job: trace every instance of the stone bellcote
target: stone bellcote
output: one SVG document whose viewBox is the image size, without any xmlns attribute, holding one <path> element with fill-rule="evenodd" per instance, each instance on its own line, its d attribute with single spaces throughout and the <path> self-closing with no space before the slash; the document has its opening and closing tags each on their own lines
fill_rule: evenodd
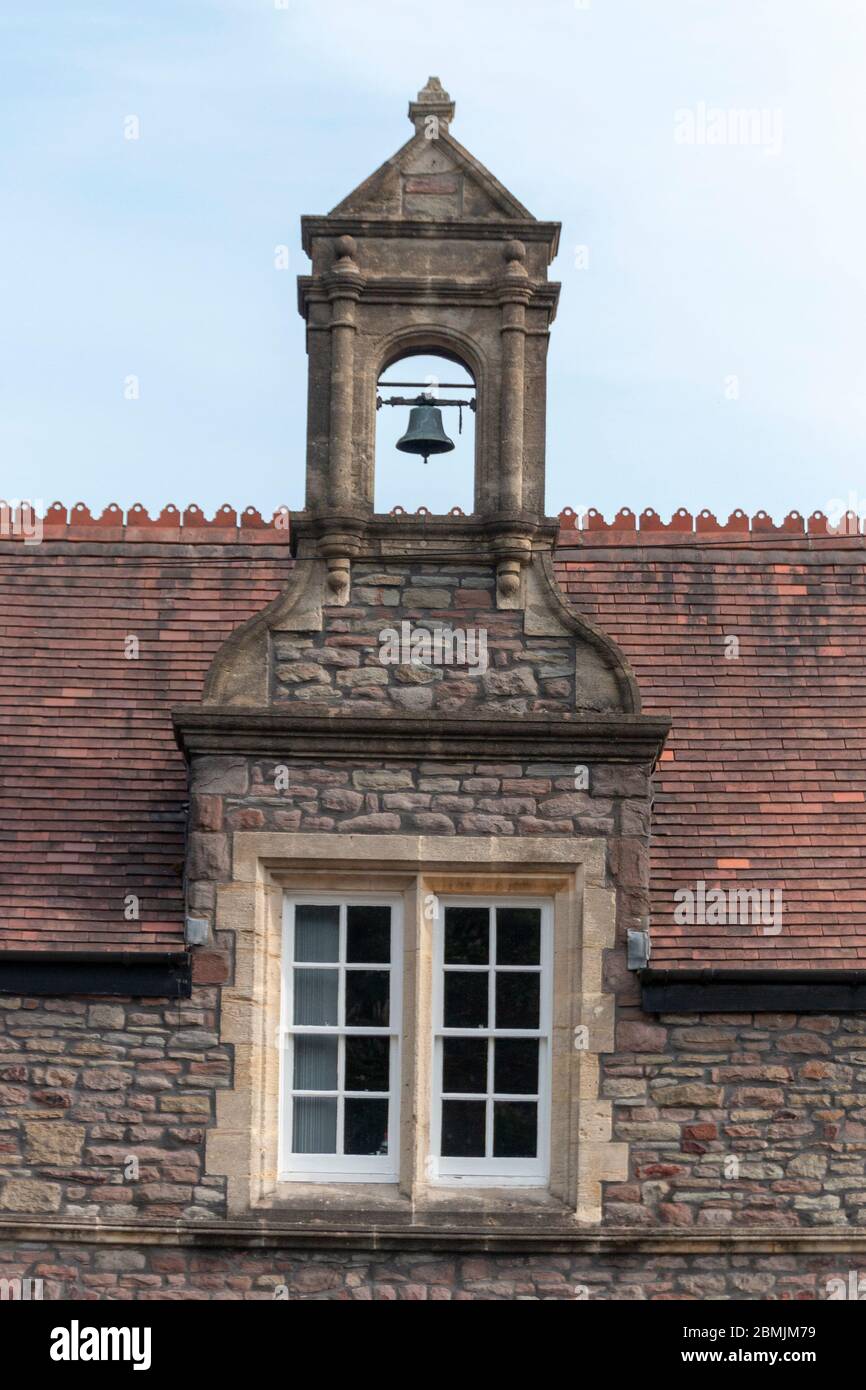
<svg viewBox="0 0 866 1390">
<path fill-rule="evenodd" d="M 616 644 L 568 604 L 553 574 L 558 522 L 544 515 L 546 355 L 559 289 L 546 278 L 560 226 L 538 221 L 450 135 L 455 105 L 433 77 L 408 109 L 414 133 L 400 150 L 326 216 L 303 218 L 303 240 L 313 271 L 299 280 L 299 307 L 306 321 L 309 379 L 305 510 L 292 518 L 293 567 L 284 593 L 231 636 L 213 661 L 204 696 L 204 706 L 278 712 L 280 721 L 361 718 L 372 726 L 398 718 L 433 722 L 436 731 L 464 721 L 537 719 L 551 726 L 563 720 L 637 715 L 641 702 L 634 677 Z M 475 390 L 475 486 L 473 514 L 378 515 L 373 511 L 377 385 L 387 368 L 413 354 L 444 355 L 469 371 Z M 385 658 L 382 632 L 411 630 L 421 642 L 455 628 L 489 638 L 491 668 L 469 672 L 465 665 Z"/>
<path fill-rule="evenodd" d="M 414 131 L 407 143 L 327 215 L 302 218 L 303 245 L 312 262 L 312 274 L 299 278 L 299 309 L 306 321 L 309 377 L 305 511 L 294 529 L 301 542 L 315 541 L 315 553 L 328 562 L 330 589 L 338 602 L 348 595 L 351 559 L 378 553 L 383 536 L 433 539 L 437 525 L 373 515 L 377 381 L 390 365 L 407 354 L 436 353 L 461 363 L 473 377 L 477 394 L 474 512 L 462 527 L 466 542 L 476 552 L 479 540 L 500 563 L 500 588 L 504 596 L 516 594 L 519 570 L 544 519 L 546 354 L 560 287 L 546 278 L 558 245 L 559 223 L 539 222 L 451 134 L 454 104 L 437 79 L 432 77 L 408 108 Z M 458 541 L 461 527 L 449 516 L 450 546 Z"/>
</svg>

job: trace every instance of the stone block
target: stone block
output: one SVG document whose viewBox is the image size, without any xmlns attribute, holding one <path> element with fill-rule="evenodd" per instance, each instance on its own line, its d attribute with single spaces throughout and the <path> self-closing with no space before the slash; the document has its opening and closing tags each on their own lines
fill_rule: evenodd
<svg viewBox="0 0 866 1390">
<path fill-rule="evenodd" d="M 652 1088 L 652 1100 L 655 1105 L 662 1107 L 695 1108 L 717 1108 L 722 1105 L 723 1093 L 722 1088 L 697 1082 L 687 1082 L 676 1085 L 662 1084 L 659 1088 Z"/>
<path fill-rule="evenodd" d="M 52 1120 L 24 1122 L 24 1151 L 26 1162 L 34 1164 L 44 1164 L 59 1167 L 74 1165 L 80 1162 L 85 1133 L 85 1126 Z"/>
<path fill-rule="evenodd" d="M 404 789 L 412 789 L 413 785 L 412 774 L 407 770 L 360 770 L 353 772 L 352 777 L 353 785 L 360 790 L 385 791 L 398 791 Z"/>
<path fill-rule="evenodd" d="M 0 1185 L 0 1210 L 33 1214 L 59 1211 L 61 1203 L 61 1187 L 55 1183 L 26 1179 L 8 1179 Z"/>
<path fill-rule="evenodd" d="M 245 760 L 216 756 L 198 756 L 193 761 L 191 772 L 191 785 L 197 793 L 213 793 L 223 795 L 243 795 L 248 789 L 248 768 Z"/>
</svg>

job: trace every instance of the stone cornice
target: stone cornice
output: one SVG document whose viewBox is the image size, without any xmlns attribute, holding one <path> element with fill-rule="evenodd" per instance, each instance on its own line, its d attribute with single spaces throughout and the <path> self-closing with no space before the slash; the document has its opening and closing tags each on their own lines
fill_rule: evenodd
<svg viewBox="0 0 866 1390">
<path fill-rule="evenodd" d="M 557 521 L 551 518 L 536 518 L 526 514 L 446 515 L 341 514 L 330 511 L 319 514 L 308 512 L 294 513 L 292 519 L 293 553 L 303 553 L 303 542 L 309 538 L 315 540 L 334 531 L 356 536 L 359 547 L 355 554 L 369 558 L 393 558 L 407 555 L 422 559 L 462 560 L 473 565 L 483 559 L 494 559 L 504 540 L 515 535 L 524 537 L 541 548 L 552 550 L 557 537 Z"/>
<path fill-rule="evenodd" d="M 550 262 L 558 252 L 561 223 L 519 219 L 432 221 L 399 217 L 374 217 L 346 214 L 337 216 L 303 215 L 301 221 L 303 250 L 311 257 L 313 240 L 317 237 L 330 238 L 345 235 L 365 237 L 479 241 L 483 240 L 502 241 L 508 239 L 545 243 L 550 247 Z"/>
<path fill-rule="evenodd" d="M 492 718 L 488 715 L 438 716 L 434 723 L 425 715 L 359 717 L 335 711 L 265 710 L 186 704 L 175 709 L 172 716 L 177 742 L 185 755 L 220 754 L 259 757 L 287 756 L 347 758 L 379 762 L 384 759 L 476 759 L 484 761 L 519 758 L 541 761 L 576 762 L 597 759 L 616 763 L 655 764 L 670 726 L 669 719 L 639 715 L 575 715 L 573 719 Z"/>
</svg>

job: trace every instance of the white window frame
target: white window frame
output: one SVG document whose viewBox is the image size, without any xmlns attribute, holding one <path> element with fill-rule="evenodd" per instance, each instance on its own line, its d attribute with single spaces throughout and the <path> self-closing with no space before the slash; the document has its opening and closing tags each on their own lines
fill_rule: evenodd
<svg viewBox="0 0 866 1390">
<path fill-rule="evenodd" d="M 432 1000 L 433 1034 L 433 1057 L 431 1095 L 429 1181 L 438 1186 L 493 1186 L 548 1187 L 550 1178 L 550 1134 L 551 1112 L 553 963 L 553 903 L 551 899 L 511 896 L 443 896 L 439 897 L 434 933 Z M 535 1030 L 505 1029 L 447 1029 L 443 1027 L 445 908 L 461 906 L 495 908 L 539 908 L 541 913 L 539 1029 Z M 535 1158 L 472 1158 L 439 1156 L 441 1136 L 443 1058 L 443 1040 L 448 1037 L 472 1037 L 539 1038 L 538 1152 Z M 490 1132 L 493 1090 L 486 1093 L 488 1136 Z M 489 969 L 494 981 L 496 969 L 488 966 L 462 966 L 453 968 L 482 971 Z M 523 966 L 495 967 L 517 972 L 528 969 Z M 492 1078 L 488 1075 L 488 1087 L 492 1086 Z"/>
<path fill-rule="evenodd" d="M 337 894 L 311 892 L 285 894 L 283 907 L 282 958 L 279 1042 L 280 1058 L 279 1177 L 280 1181 L 397 1183 L 399 1175 L 399 1160 L 403 970 L 403 899 L 390 893 L 348 892 Z M 297 1094 L 293 1082 L 293 1038 L 306 1035 L 325 1035 L 338 1037 L 338 1086 L 343 1075 L 345 1040 L 346 1036 L 386 1036 L 390 1038 L 388 1131 L 389 1149 L 388 1155 L 296 1154 L 292 1152 L 293 1097 Z M 391 963 L 369 963 L 368 969 L 389 970 L 391 979 L 388 1028 L 299 1025 L 293 1024 L 294 966 L 294 928 L 295 908 L 304 905 L 336 905 L 340 907 L 339 968 L 338 995 L 341 1015 L 344 1009 L 346 969 L 365 968 L 361 963 L 346 964 L 346 907 L 358 905 L 379 905 L 391 908 Z M 363 1098 L 365 1093 L 348 1093 L 341 1088 L 334 1092 L 317 1093 L 343 1098 L 348 1094 Z M 338 1105 L 338 1138 L 342 1138 L 341 1116 L 344 1108 Z"/>
</svg>

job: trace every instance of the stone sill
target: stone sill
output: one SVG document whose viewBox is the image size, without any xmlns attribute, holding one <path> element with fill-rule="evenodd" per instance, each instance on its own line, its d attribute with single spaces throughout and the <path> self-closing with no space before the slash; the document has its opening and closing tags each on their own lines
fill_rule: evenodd
<svg viewBox="0 0 866 1390">
<path fill-rule="evenodd" d="M 252 1210 L 251 1217 L 308 1234 L 352 1230 L 372 1231 L 378 1234 L 410 1234 L 417 1230 L 461 1232 L 475 1227 L 488 1234 L 527 1232 L 535 1235 L 574 1230 L 574 1211 L 544 1188 L 508 1187 L 473 1187 L 469 1184 L 429 1186 L 414 1201 L 392 1184 L 335 1183 L 319 1184 L 280 1182 L 273 1195 Z"/>
</svg>

